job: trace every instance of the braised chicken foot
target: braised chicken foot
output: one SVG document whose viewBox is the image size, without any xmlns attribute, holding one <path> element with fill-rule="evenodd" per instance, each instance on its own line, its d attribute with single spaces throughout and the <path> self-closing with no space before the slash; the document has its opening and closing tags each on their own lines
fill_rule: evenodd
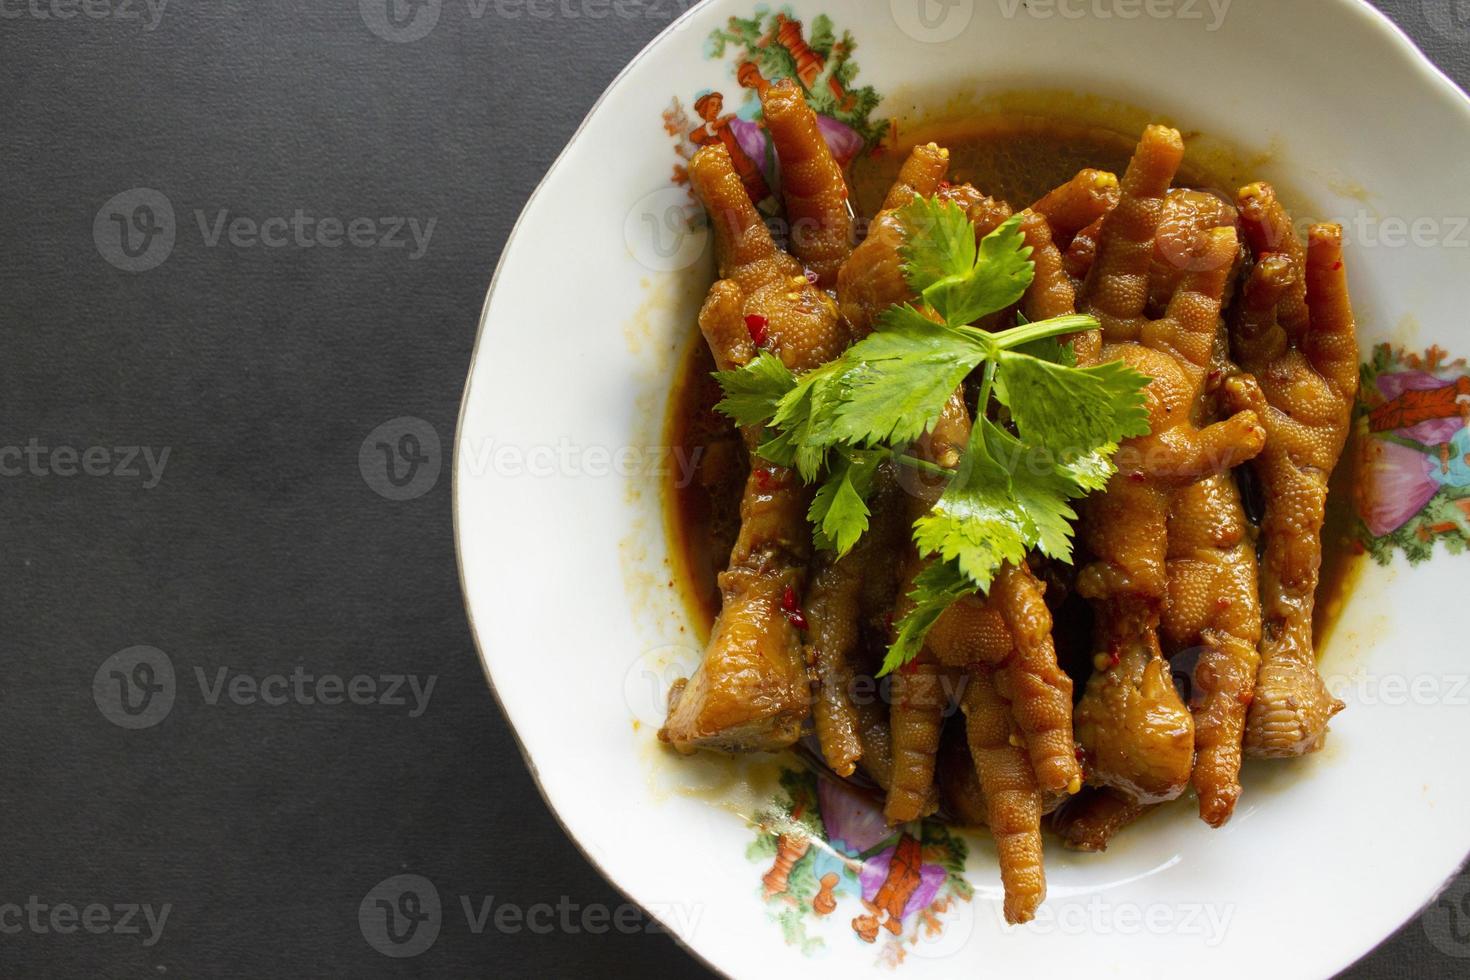
<svg viewBox="0 0 1470 980">
<path fill-rule="evenodd" d="M 1187 787 L 1193 765 L 1193 719 L 1179 697 L 1159 644 L 1158 629 L 1166 596 L 1167 518 L 1173 489 L 1253 458 L 1265 440 L 1258 418 L 1248 411 L 1200 428 L 1192 418 L 1207 372 L 1228 276 L 1239 248 L 1233 227 L 1205 227 L 1170 251 L 1181 271 L 1163 316 L 1154 320 L 1145 314 L 1151 294 L 1152 268 L 1169 188 L 1183 157 L 1183 143 L 1177 131 L 1155 126 L 1147 129 L 1123 180 L 1119 204 L 1103 221 L 1095 261 L 1083 286 L 1081 308 L 1099 318 L 1103 331 L 1102 361 L 1121 359 L 1151 379 L 1146 394 L 1151 434 L 1127 441 L 1116 456 L 1118 471 L 1104 494 L 1087 501 L 1084 537 L 1096 559 L 1079 575 L 1079 591 L 1095 603 L 1097 614 L 1095 670 L 1076 712 L 1076 729 L 1090 783 L 1116 788 L 1143 804 L 1174 799 Z"/>
<path fill-rule="evenodd" d="M 1258 257 L 1234 320 L 1231 334 L 1236 360 L 1259 380 L 1259 389 L 1241 389 L 1239 400 L 1261 415 L 1267 431 L 1266 449 L 1254 464 L 1266 501 L 1261 582 L 1264 629 L 1260 669 L 1244 735 L 1247 755 L 1290 758 L 1315 751 L 1323 746 L 1330 719 L 1344 706 L 1329 693 L 1317 668 L 1313 637 L 1313 614 L 1322 554 L 1321 540 L 1329 478 L 1344 448 L 1359 379 L 1355 325 L 1344 268 L 1340 225 L 1313 225 L 1305 251 L 1292 232 L 1291 220 L 1268 185 L 1258 184 L 1242 189 L 1239 202 L 1247 235 Z"/>
<path fill-rule="evenodd" d="M 718 577 L 723 602 L 703 661 L 689 680 L 671 691 L 669 717 L 659 736 L 683 753 L 705 748 L 727 751 L 775 750 L 794 744 L 810 711 L 810 692 L 800 632 L 787 613 L 801 592 L 810 550 L 810 533 L 806 521 L 808 493 L 794 473 L 766 462 L 752 454 L 752 467 L 741 501 L 741 528 L 726 571 Z M 700 327 L 719 367 L 727 371 L 750 362 L 762 346 L 776 353 L 792 371 L 809 371 L 842 352 L 848 340 L 831 297 L 809 282 L 799 262 L 779 249 L 749 198 L 724 146 L 704 148 L 689 164 L 691 182 L 711 217 L 721 278 L 712 288 L 700 315 Z M 752 449 L 759 434 L 746 432 L 747 443 Z"/>
</svg>

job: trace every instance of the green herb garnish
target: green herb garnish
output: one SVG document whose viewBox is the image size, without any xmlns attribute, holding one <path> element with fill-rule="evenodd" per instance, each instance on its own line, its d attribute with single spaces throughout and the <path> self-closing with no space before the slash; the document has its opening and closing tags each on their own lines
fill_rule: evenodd
<svg viewBox="0 0 1470 980">
<path fill-rule="evenodd" d="M 873 333 L 835 360 L 797 378 L 772 353 L 764 352 L 742 369 L 715 374 L 726 395 L 717 408 L 743 426 L 764 425 L 768 435 L 757 452 L 771 462 L 796 469 L 806 483 L 819 485 L 809 513 L 817 546 L 846 555 L 869 528 L 868 500 L 878 466 L 889 457 L 926 469 L 938 469 L 904 455 L 908 446 L 932 428 L 953 392 L 977 370 L 982 373 L 975 422 L 961 464 L 933 509 L 914 524 L 914 542 L 922 555 L 936 559 L 913 583 L 913 608 L 899 623 L 882 672 L 886 674 L 917 657 L 929 629 L 952 603 L 977 591 L 987 592 L 1003 562 L 1019 563 L 1033 547 L 1051 558 L 1071 562 L 1074 512 L 1071 502 L 1105 487 L 1115 470 L 1111 460 L 1121 440 L 1149 432 L 1143 393 L 1149 379 L 1118 361 L 1081 369 L 1061 336 L 1099 328 L 1094 317 L 1074 315 L 988 333 L 970 324 L 1018 303 L 1035 276 L 1017 215 L 977 244 L 966 212 L 949 202 L 919 198 L 899 213 L 907 238 L 901 250 L 904 274 L 919 301 L 885 310 Z M 993 402 L 1004 408 L 1005 424 L 988 417 Z"/>
</svg>

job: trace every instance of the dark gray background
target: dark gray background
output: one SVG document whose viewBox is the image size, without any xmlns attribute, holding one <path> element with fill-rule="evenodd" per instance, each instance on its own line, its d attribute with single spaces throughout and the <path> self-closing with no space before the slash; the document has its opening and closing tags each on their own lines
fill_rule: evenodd
<svg viewBox="0 0 1470 980">
<path fill-rule="evenodd" d="M 0 974 L 56 976 L 561 975 L 697 973 L 698 967 L 666 937 L 558 928 L 549 935 L 467 928 L 457 900 L 617 909 L 623 899 L 584 862 L 549 815 L 484 684 L 464 618 L 454 560 L 447 465 L 427 494 L 401 502 L 377 494 L 359 467 L 359 447 L 376 426 L 405 415 L 427 421 L 448 453 L 484 288 L 521 205 L 606 84 L 684 3 L 668 0 L 641 17 L 509 19 L 450 0 L 432 34 L 414 44 L 387 43 L 369 30 L 356 0 L 169 2 L 154 31 L 143 20 L 38 18 L 19 0 L 4 0 L 0 35 L 0 446 L 169 447 L 163 477 L 21 475 L 0 484 L 0 827 L 0 902 L 169 903 L 173 909 L 156 946 L 127 935 L 0 933 Z M 438 683 L 421 718 L 387 705 L 209 705 L 193 678 L 226 667 L 251 674 L 435 674 Z M 193 215 L 280 215 L 436 219 L 425 255 L 412 260 L 405 249 L 205 246 Z M 445 902 L 444 927 L 432 949 L 414 960 L 389 960 L 369 946 L 358 926 L 357 905 L 377 882 L 405 871 L 426 875 Z M 178 240 L 163 264 L 143 274 L 120 271 L 100 257 L 92 221 L 113 195 L 142 186 L 162 191 L 176 212 Z M 136 732 L 112 724 L 94 699 L 92 679 L 108 656 L 139 644 L 167 652 L 178 676 L 177 701 L 159 724 Z M 1362 978 L 1464 976 L 1470 945 L 1413 923 L 1350 974 Z M 1425 12 L 1449 13 L 1449 0 L 1381 3 L 1462 85 L 1470 75 L 1464 31 L 1434 27 Z M 649 860 L 680 859 L 647 840 Z"/>
</svg>

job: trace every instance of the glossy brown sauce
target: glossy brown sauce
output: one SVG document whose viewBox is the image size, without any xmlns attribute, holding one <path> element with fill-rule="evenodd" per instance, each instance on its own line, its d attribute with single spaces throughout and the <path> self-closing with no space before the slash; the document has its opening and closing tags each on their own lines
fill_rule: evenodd
<svg viewBox="0 0 1470 980">
<path fill-rule="evenodd" d="M 675 580 L 691 613 L 701 643 L 705 642 L 721 603 L 716 576 L 725 569 L 738 531 L 740 495 L 749 469 L 748 455 L 732 421 L 713 410 L 722 393 L 713 376 L 714 360 L 696 326 L 681 358 L 665 425 L 665 444 L 688 453 L 684 458 L 696 461 L 692 480 L 670 479 L 665 492 L 665 515 Z"/>
<path fill-rule="evenodd" d="M 738 528 L 738 504 L 748 468 L 745 450 L 733 425 L 713 410 L 721 391 L 710 376 L 715 365 L 695 326 L 676 376 L 666 423 L 667 444 L 698 460 L 694 479 L 682 487 L 672 480 L 666 489 L 665 508 L 675 575 L 703 642 L 721 605 L 716 576 L 725 568 Z M 856 161 L 849 176 L 856 211 L 866 217 L 875 213 L 912 145 L 933 140 L 951 150 L 951 180 L 968 183 L 1020 209 L 1088 167 L 1124 173 L 1138 137 L 1102 127 L 1031 116 L 1010 116 L 929 127 L 910 134 L 902 146 Z M 1352 539 L 1350 466 L 1345 462 L 1334 475 L 1323 536 L 1324 552 L 1315 623 L 1319 652 L 1330 636 L 1365 559 Z M 1057 618 L 1058 647 L 1087 650 L 1087 604 L 1069 600 L 1060 607 Z M 1187 159 L 1176 184 L 1221 193 L 1233 199 L 1234 189 Z M 1351 445 L 1342 459 L 1354 458 Z"/>
</svg>

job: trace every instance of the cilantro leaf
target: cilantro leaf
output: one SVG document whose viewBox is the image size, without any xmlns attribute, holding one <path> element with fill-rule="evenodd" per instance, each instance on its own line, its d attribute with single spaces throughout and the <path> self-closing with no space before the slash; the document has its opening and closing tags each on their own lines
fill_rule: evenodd
<svg viewBox="0 0 1470 980">
<path fill-rule="evenodd" d="M 767 438 L 758 445 L 756 451 L 757 455 L 769 462 L 789 469 L 796 468 L 796 447 L 789 432 L 783 432 L 767 429 Z"/>
<path fill-rule="evenodd" d="M 974 429 L 960 469 L 930 513 L 916 521 L 914 539 L 922 556 L 936 555 L 943 561 L 955 563 L 976 587 L 986 591 L 1002 563 L 1022 560 L 1031 544 L 1031 524 L 1017 504 L 1007 468 L 992 454 L 985 428 L 994 425 L 983 420 Z"/>
<path fill-rule="evenodd" d="M 828 448 L 835 443 L 825 435 L 832 423 L 832 411 L 835 406 L 837 386 L 833 384 L 842 371 L 850 366 L 844 357 L 804 374 L 780 399 L 771 422 L 780 434 L 762 447 L 761 452 L 767 458 L 784 465 L 796 467 L 805 483 L 814 483 L 827 463 Z M 776 455 L 767 455 L 767 447 Z"/>
<path fill-rule="evenodd" d="M 1049 453 L 1037 451 L 989 420 L 982 420 L 980 424 L 988 451 L 1004 465 L 1010 477 L 1010 491 L 1017 512 L 1021 518 L 1026 539 L 1049 557 L 1070 563 L 1072 552 L 1072 523 L 1078 516 L 1068 501 L 1087 495 L 1088 491 L 1053 459 Z"/>
<path fill-rule="evenodd" d="M 1032 252 L 1019 229 L 1022 216 L 1018 215 L 1006 221 L 981 242 L 974 265 L 967 271 L 933 283 L 922 292 L 925 302 L 937 310 L 947 323 L 956 326 L 972 323 L 984 316 L 1004 309 L 1020 300 L 1034 278 L 1034 264 L 1030 259 Z"/>
<path fill-rule="evenodd" d="M 926 567 L 916 576 L 908 598 L 914 605 L 896 626 L 896 638 L 888 651 L 878 677 L 886 675 L 916 658 L 922 649 L 925 637 L 944 612 L 957 601 L 975 592 L 975 585 L 953 562 L 935 562 Z"/>
<path fill-rule="evenodd" d="M 1091 452 L 1078 455 L 1064 455 L 1059 464 L 1062 471 L 1086 493 L 1105 490 L 1112 477 L 1118 470 L 1112 459 L 1118 448 L 1117 444 L 1110 443 Z"/>
<path fill-rule="evenodd" d="M 774 416 L 780 399 L 797 384 L 795 377 L 780 359 L 768 351 L 762 351 L 757 357 L 740 369 L 713 372 L 724 393 L 724 398 L 715 406 L 716 410 L 730 417 L 739 425 L 745 426 L 766 424 Z"/>
<path fill-rule="evenodd" d="M 1077 365 L 1076 353 L 1072 342 L 1063 343 L 1059 337 L 1048 337 L 1014 348 L 1015 352 L 1031 356 L 1047 362 L 1073 368 Z M 1018 317 L 1023 324 L 1028 321 Z"/>
<path fill-rule="evenodd" d="M 1001 353 L 997 373 L 996 395 L 1001 403 L 1007 407 L 1024 442 L 1050 450 L 1058 460 L 1063 453 L 1085 454 L 1131 436 L 1145 435 L 1149 430 L 1144 394 L 1148 379 L 1119 360 L 1087 368 L 1070 367 L 1014 350 Z"/>
<path fill-rule="evenodd" d="M 899 211 L 898 217 L 905 234 L 905 240 L 899 251 L 906 280 L 915 294 L 922 295 L 932 286 L 941 281 L 970 274 L 973 270 L 977 257 L 975 229 L 965 211 L 955 203 L 936 198 L 915 197 L 912 202 Z"/>
<path fill-rule="evenodd" d="M 977 588 L 986 592 L 1003 562 L 1019 563 L 1033 546 L 1051 558 L 1071 562 L 1074 520 L 1078 517 L 1070 503 L 1105 485 L 1112 465 L 1096 450 L 1065 465 L 1047 449 L 1027 444 L 989 419 L 983 418 L 976 423 L 961 468 L 931 512 L 915 523 L 915 541 L 921 552 L 956 564 Z"/>
<path fill-rule="evenodd" d="M 887 454 L 882 451 L 837 452 L 829 475 L 814 497 L 807 517 L 813 526 L 815 544 L 819 549 L 836 551 L 839 557 L 848 554 L 869 527 L 870 510 L 867 503 L 878 467 Z"/>
<path fill-rule="evenodd" d="M 843 372 L 839 403 L 828 432 L 829 439 L 851 445 L 905 444 L 918 438 L 936 422 L 945 404 L 958 386 L 990 353 L 988 343 L 974 331 L 967 332 L 934 322 L 910 306 L 895 306 L 881 315 L 875 332 L 849 350 L 844 357 L 853 367 Z"/>
</svg>

